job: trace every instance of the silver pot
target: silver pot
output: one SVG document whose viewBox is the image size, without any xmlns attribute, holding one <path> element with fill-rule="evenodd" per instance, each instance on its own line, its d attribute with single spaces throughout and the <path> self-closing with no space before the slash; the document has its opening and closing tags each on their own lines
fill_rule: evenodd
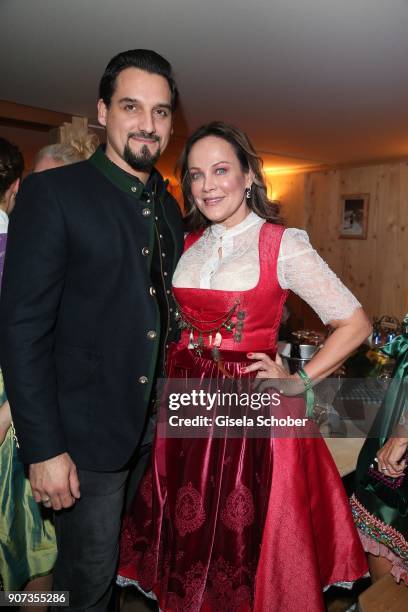
<svg viewBox="0 0 408 612">
<path fill-rule="evenodd" d="M 287 343 L 279 352 L 284 364 L 286 363 L 287 367 L 292 375 L 301 368 L 302 368 L 311 360 L 315 353 L 319 350 L 318 346 L 306 344 L 293 344 Z"/>
</svg>

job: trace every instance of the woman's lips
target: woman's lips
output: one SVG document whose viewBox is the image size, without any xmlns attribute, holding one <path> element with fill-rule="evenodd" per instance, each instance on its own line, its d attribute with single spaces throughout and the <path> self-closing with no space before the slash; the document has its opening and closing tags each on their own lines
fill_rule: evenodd
<svg viewBox="0 0 408 612">
<path fill-rule="evenodd" d="M 223 200 L 225 198 L 221 197 L 216 197 L 218 198 L 204 198 L 204 204 L 207 206 L 212 206 L 217 204 Z"/>
</svg>

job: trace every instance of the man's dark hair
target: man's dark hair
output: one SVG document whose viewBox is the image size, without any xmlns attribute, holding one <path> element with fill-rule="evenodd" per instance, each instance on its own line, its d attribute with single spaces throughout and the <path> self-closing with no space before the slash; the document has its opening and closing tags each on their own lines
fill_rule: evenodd
<svg viewBox="0 0 408 612">
<path fill-rule="evenodd" d="M 178 97 L 178 92 L 170 63 L 159 54 L 151 50 L 140 49 L 136 49 L 119 53 L 110 60 L 101 79 L 99 87 L 99 96 L 109 108 L 112 96 L 115 90 L 117 76 L 123 70 L 130 67 L 137 68 L 153 74 L 157 74 L 164 77 L 168 82 L 171 94 L 171 102 L 172 112 L 176 109 Z"/>
<path fill-rule="evenodd" d="M 0 200 L 3 198 L 8 189 L 16 179 L 21 178 L 24 170 L 24 160 L 22 155 L 18 148 L 4 138 L 0 138 Z"/>
</svg>

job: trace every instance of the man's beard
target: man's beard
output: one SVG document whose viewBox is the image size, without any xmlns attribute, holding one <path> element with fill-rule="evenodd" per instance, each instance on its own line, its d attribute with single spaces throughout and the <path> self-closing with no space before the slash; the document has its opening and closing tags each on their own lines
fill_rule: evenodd
<svg viewBox="0 0 408 612">
<path fill-rule="evenodd" d="M 131 148 L 129 144 L 129 137 L 124 149 L 123 160 L 134 170 L 144 172 L 150 172 L 160 157 L 160 147 L 152 154 L 147 145 L 143 145 L 139 152 L 135 153 Z"/>
</svg>

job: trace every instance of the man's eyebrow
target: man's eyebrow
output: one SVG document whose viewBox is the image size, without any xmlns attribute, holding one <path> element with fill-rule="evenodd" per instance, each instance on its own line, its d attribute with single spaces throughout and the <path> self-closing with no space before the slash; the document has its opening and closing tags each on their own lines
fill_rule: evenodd
<svg viewBox="0 0 408 612">
<path fill-rule="evenodd" d="M 124 97 L 119 100 L 120 103 L 126 102 L 129 103 L 135 103 L 140 101 L 136 98 Z"/>
<path fill-rule="evenodd" d="M 119 99 L 119 103 L 140 103 L 140 100 L 136 98 L 126 97 Z M 170 104 L 166 102 L 167 103 L 159 103 L 154 105 L 154 108 L 165 108 L 169 110 L 171 110 L 171 106 Z"/>
</svg>

